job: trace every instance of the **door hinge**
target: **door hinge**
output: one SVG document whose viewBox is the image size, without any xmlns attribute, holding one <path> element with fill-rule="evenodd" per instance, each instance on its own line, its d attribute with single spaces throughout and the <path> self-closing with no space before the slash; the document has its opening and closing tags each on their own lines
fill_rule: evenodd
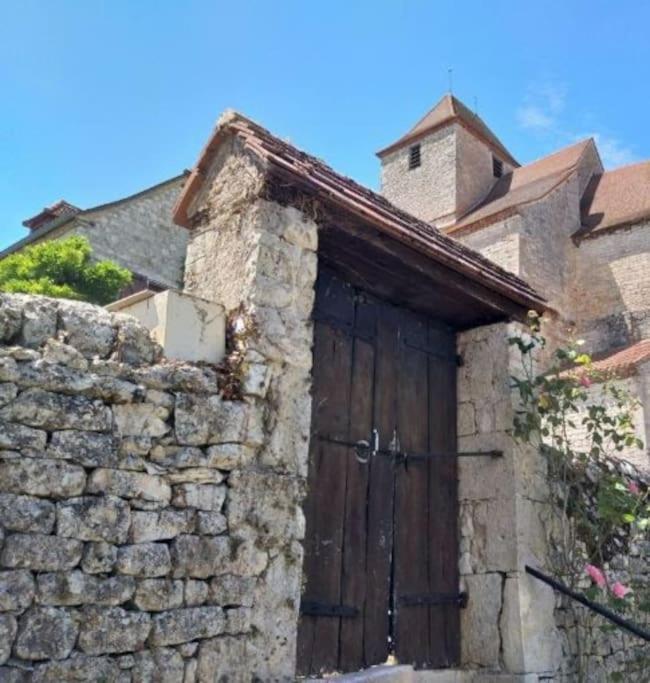
<svg viewBox="0 0 650 683">
<path fill-rule="evenodd" d="M 468 595 L 465 591 L 458 593 L 440 593 L 422 594 L 406 595 L 400 596 L 398 603 L 402 606 L 406 607 L 425 606 L 448 605 L 455 605 L 461 608 L 466 608 L 468 601 Z"/>
</svg>

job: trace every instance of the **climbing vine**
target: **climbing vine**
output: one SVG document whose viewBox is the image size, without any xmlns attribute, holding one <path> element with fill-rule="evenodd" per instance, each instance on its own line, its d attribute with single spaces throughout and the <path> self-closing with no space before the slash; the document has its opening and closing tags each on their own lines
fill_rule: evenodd
<svg viewBox="0 0 650 683">
<path fill-rule="evenodd" d="M 622 616 L 646 628 L 650 622 L 650 589 L 647 582 L 648 568 L 633 566 L 630 555 L 647 563 L 647 550 L 650 546 L 650 505 L 648 489 L 636 470 L 620 456 L 628 449 L 642 449 L 643 445 L 636 435 L 633 417 L 638 401 L 613 377 L 597 371 L 578 339 L 550 352 L 541 330 L 541 319 L 531 312 L 529 329 L 508 339 L 521 355 L 520 371 L 511 379 L 518 401 L 512 432 L 516 441 L 534 446 L 544 457 L 551 515 L 548 524 L 550 547 L 547 570 L 573 590 L 580 590 L 590 599 L 611 608 Z M 591 611 L 571 601 L 562 604 L 567 626 L 572 632 L 578 681 L 591 680 L 592 668 L 610 654 L 607 639 L 620 638 L 624 656 L 617 658 L 615 670 L 606 666 L 611 681 L 642 680 L 650 668 L 650 654 L 647 643 L 623 632 Z"/>
</svg>

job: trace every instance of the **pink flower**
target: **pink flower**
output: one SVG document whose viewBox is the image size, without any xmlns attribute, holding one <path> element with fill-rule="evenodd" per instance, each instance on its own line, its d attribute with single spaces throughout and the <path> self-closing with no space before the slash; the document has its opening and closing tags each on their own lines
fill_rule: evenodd
<svg viewBox="0 0 650 683">
<path fill-rule="evenodd" d="M 634 495 L 640 495 L 641 492 L 637 482 L 633 481 L 629 481 L 628 484 L 628 491 Z"/>
<path fill-rule="evenodd" d="M 605 576 L 601 570 L 597 567 L 588 563 L 585 567 L 586 572 L 598 587 L 603 588 L 606 586 L 606 580 Z"/>
<path fill-rule="evenodd" d="M 580 378 L 579 382 L 582 386 L 587 388 L 591 386 L 592 385 L 592 381 L 587 375 L 583 374 Z"/>
<path fill-rule="evenodd" d="M 627 593 L 629 593 L 631 589 L 625 586 L 621 583 L 617 581 L 612 585 L 611 590 L 615 597 L 621 599 L 625 597 Z"/>
</svg>

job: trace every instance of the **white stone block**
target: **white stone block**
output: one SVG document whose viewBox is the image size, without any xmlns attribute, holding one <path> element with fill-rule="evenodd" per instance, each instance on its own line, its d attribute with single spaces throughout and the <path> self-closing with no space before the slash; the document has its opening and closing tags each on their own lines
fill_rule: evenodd
<svg viewBox="0 0 650 683">
<path fill-rule="evenodd" d="M 167 358 L 192 362 L 201 361 L 217 363 L 223 358 L 225 351 L 225 310 L 220 304 L 202 299 L 172 289 L 157 293 L 149 291 L 140 292 L 107 306 L 110 311 L 118 311 L 135 317 L 140 323 L 151 331 L 152 338 L 161 345 Z"/>
</svg>

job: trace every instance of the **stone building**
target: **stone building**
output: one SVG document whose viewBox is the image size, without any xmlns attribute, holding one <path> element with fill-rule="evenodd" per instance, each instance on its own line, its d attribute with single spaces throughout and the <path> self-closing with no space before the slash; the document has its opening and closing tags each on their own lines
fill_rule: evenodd
<svg viewBox="0 0 650 683">
<path fill-rule="evenodd" d="M 634 391 L 647 391 L 647 266 L 645 166 L 605 173 L 592 140 L 522 167 L 478 117 L 449 95 L 407 134 L 382 151 L 382 195 L 367 190 L 235 112 L 223 115 L 188 178 L 173 180 L 164 219 L 186 235 L 183 293 L 222 306 L 229 323 L 227 354 L 221 364 L 161 359 L 161 350 L 130 317 L 76 302 L 3 295 L 0 304 L 0 679 L 12 681 L 283 681 L 364 670 L 361 680 L 449 683 L 522 683 L 573 680 L 571 633 L 558 619 L 554 591 L 525 573 L 526 565 L 544 567 L 548 551 L 545 462 L 537 450 L 514 443 L 509 434 L 517 404 L 508 381 L 518 362 L 508 338 L 532 309 L 554 315 L 558 337 L 570 323 Z M 73 207 L 61 205 L 34 219 L 34 232 L 79 219 Z M 598 656 L 602 672 L 612 671 L 625 654 L 621 639 L 612 639 Z M 628 453 L 643 466 L 647 453 Z M 639 189 L 626 198 L 628 182 Z"/>
<path fill-rule="evenodd" d="M 0 253 L 1 258 L 32 244 L 73 235 L 82 235 L 89 239 L 95 258 L 112 260 L 131 271 L 134 277 L 128 293 L 146 288 L 158 291 L 169 288 L 178 288 L 182 286 L 187 234 L 171 221 L 171 211 L 185 180 L 186 174 L 181 174 L 130 196 L 105 204 L 83 210 L 62 200 L 45 209 L 22 223 L 29 230 L 29 234 Z"/>
</svg>

